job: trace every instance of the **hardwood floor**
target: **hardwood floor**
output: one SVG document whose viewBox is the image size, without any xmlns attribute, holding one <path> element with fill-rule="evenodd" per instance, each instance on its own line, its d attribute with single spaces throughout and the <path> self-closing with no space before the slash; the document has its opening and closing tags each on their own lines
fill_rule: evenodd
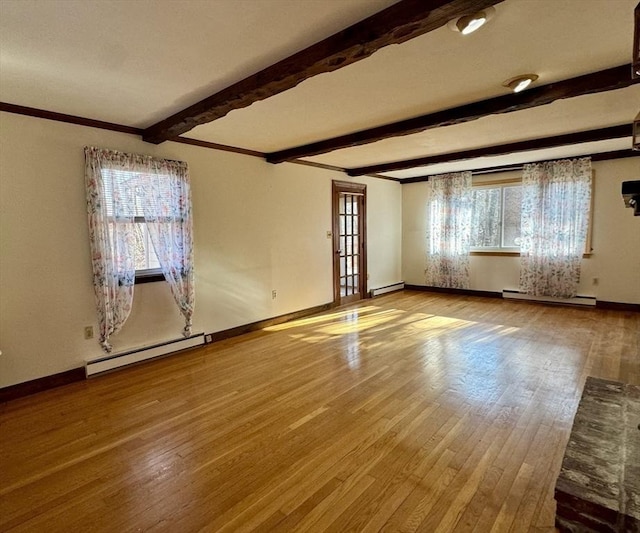
<svg viewBox="0 0 640 533">
<path fill-rule="evenodd" d="M 299 531 L 552 532 L 554 519 L 553 489 L 585 378 L 589 375 L 640 384 L 640 313 L 559 307 L 500 300 L 405 291 L 277 326 L 178 355 L 0 405 L 0 530 L 37 532 L 214 531 Z"/>
</svg>

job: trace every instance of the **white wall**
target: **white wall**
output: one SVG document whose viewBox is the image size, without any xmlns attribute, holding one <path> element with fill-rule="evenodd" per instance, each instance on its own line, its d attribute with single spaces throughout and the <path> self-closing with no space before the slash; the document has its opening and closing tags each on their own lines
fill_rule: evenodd
<svg viewBox="0 0 640 533">
<path fill-rule="evenodd" d="M 83 326 L 96 324 L 85 207 L 83 146 L 92 145 L 188 161 L 192 180 L 196 269 L 196 306 L 193 331 L 213 332 L 330 302 L 332 298 L 332 245 L 325 232 L 331 229 L 331 180 L 349 180 L 343 173 L 290 164 L 272 165 L 253 157 L 173 143 L 152 146 L 133 136 L 0 112 L 0 351 L 0 387 L 68 370 L 102 354 L 96 340 L 83 340 Z M 593 256 L 583 260 L 583 280 L 579 291 L 608 301 L 640 303 L 640 219 L 622 205 L 620 182 L 640 178 L 640 161 L 635 158 L 594 163 L 596 174 L 594 201 Z M 357 178 L 368 186 L 368 253 L 369 289 L 405 280 L 409 284 L 424 284 L 427 183 L 404 185 L 372 178 Z M 136 286 L 133 311 L 122 332 L 113 338 L 116 351 L 178 337 L 183 321 L 164 282 Z M 471 257 L 471 288 L 493 291 L 518 287 L 518 257 Z M 272 301 L 271 291 L 276 289 L 279 297 Z M 600 278 L 597 286 L 590 283 L 594 277 Z M 509 177 L 502 173 L 488 179 Z"/>
<path fill-rule="evenodd" d="M 640 303 L 640 217 L 634 217 L 631 209 L 625 208 L 621 195 L 621 185 L 623 181 L 640 179 L 640 158 L 594 162 L 595 178 L 592 242 L 593 254 L 582 261 L 582 273 L 579 294 L 596 296 L 599 300 L 627 303 Z M 426 205 L 429 196 L 430 186 L 428 182 L 403 185 L 403 247 L 403 277 L 407 284 L 425 285 L 426 247 Z M 498 291 L 508 288 L 517 289 L 519 278 L 519 257 L 472 256 L 470 260 L 470 288 L 475 290 Z M 516 172 L 484 176 L 485 180 L 507 179 L 519 176 Z M 598 285 L 593 285 L 593 278 L 598 278 Z"/>
<path fill-rule="evenodd" d="M 360 177 L 355 180 L 367 184 L 367 235 L 368 247 L 367 266 L 369 277 L 368 288 L 376 288 L 387 286 L 401 281 L 402 241 L 402 187 L 396 182 L 372 178 Z"/>
<path fill-rule="evenodd" d="M 193 197 L 196 291 L 194 331 L 213 332 L 330 302 L 333 298 L 332 279 L 332 245 L 325 233 L 331 229 L 331 181 L 349 179 L 342 173 L 291 164 L 271 165 L 258 158 L 168 142 L 156 147 L 134 136 L 0 112 L 0 351 L 0 387 L 68 370 L 102 354 L 96 340 L 83 340 L 83 326 L 96 324 L 84 190 L 84 145 L 90 145 L 183 160 L 189 163 Z M 402 190 L 398 183 L 370 178 L 355 180 L 368 185 L 368 253 L 369 289 L 400 281 Z M 178 337 L 184 324 L 165 283 L 136 285 L 132 314 L 121 332 L 112 338 L 115 352 Z M 277 290 L 277 298 L 272 301 L 271 290 Z"/>
</svg>

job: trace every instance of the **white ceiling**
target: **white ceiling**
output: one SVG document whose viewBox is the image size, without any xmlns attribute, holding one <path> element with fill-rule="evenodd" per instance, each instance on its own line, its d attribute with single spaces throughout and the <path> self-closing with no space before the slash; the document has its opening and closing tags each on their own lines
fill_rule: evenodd
<svg viewBox="0 0 640 533">
<path fill-rule="evenodd" d="M 2 101 L 144 128 L 296 52 L 392 4 L 396 0 L 0 0 L 0 94 Z"/>
<path fill-rule="evenodd" d="M 144 128 L 255 72 L 394 3 L 387 0 L 0 0 L 0 101 Z M 311 78 L 296 87 L 190 131 L 184 136 L 264 152 L 276 151 L 508 93 L 501 82 L 518 74 L 533 72 L 541 76 L 536 84 L 545 84 L 631 62 L 634 0 L 507 0 L 496 5 L 496 15 L 480 31 L 465 37 L 444 27 L 407 42 L 383 48 L 370 57 L 336 71 Z M 640 108 L 640 85 L 624 89 L 560 101 L 552 104 L 319 155 L 307 160 L 342 167 L 357 167 L 610 126 L 631 122 Z M 631 142 L 621 140 L 453 163 L 387 173 L 395 177 L 408 177 L 465 168 L 485 166 L 627 148 Z"/>
<path fill-rule="evenodd" d="M 381 141 L 308 158 L 309 160 L 348 168 L 392 161 L 416 158 L 436 154 L 455 152 L 486 146 L 522 141 L 534 138 L 558 135 L 568 132 L 582 131 L 632 122 L 640 106 L 640 84 L 623 89 L 558 101 L 547 105 L 502 115 L 490 115 L 474 121 L 426 131 L 408 136 L 389 138 Z"/>
</svg>

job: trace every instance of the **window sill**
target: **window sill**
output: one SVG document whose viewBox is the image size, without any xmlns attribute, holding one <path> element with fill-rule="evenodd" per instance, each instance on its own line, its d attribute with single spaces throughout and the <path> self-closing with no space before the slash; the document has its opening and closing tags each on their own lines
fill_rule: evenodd
<svg viewBox="0 0 640 533">
<path fill-rule="evenodd" d="M 493 250 L 489 251 L 481 251 L 475 250 L 477 251 L 471 251 L 470 254 L 472 256 L 519 256 L 521 252 L 517 251 L 497 251 Z M 593 254 L 593 252 L 583 253 L 583 258 L 590 258 Z"/>
<path fill-rule="evenodd" d="M 491 250 L 481 251 L 477 250 L 475 251 L 471 251 L 470 254 L 472 256 L 519 256 L 521 252 L 517 251 L 505 251 Z"/>
<path fill-rule="evenodd" d="M 154 273 L 152 274 L 137 274 L 135 278 L 135 285 L 140 284 L 156 282 L 165 281 L 164 275 L 161 273 Z"/>
</svg>

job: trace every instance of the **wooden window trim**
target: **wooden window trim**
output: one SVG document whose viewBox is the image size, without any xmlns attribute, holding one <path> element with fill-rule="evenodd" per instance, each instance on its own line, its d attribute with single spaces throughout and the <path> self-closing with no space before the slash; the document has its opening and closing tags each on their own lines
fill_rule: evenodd
<svg viewBox="0 0 640 533">
<path fill-rule="evenodd" d="M 520 252 L 514 251 L 498 251 L 494 250 L 480 251 L 477 250 L 469 252 L 471 256 L 494 256 L 498 257 L 502 256 L 513 257 L 520 256 Z M 585 253 L 581 256 L 586 259 L 587 259 L 593 256 L 593 252 Z"/>
<path fill-rule="evenodd" d="M 588 250 L 583 253 L 583 258 L 590 258 L 593 254 L 592 240 L 593 234 L 594 203 L 596 171 L 592 168 L 592 176 L 591 199 L 590 214 L 588 223 L 587 238 L 584 250 Z M 522 177 L 517 178 L 501 179 L 482 181 L 472 183 L 472 188 L 477 187 L 511 185 L 518 183 L 522 184 Z M 473 256 L 520 256 L 520 251 L 496 250 L 476 250 L 469 252 Z"/>
<path fill-rule="evenodd" d="M 154 268 L 150 271 L 136 271 L 135 280 L 134 285 L 157 282 L 165 281 L 164 275 L 161 273 L 157 273 Z"/>
<path fill-rule="evenodd" d="M 480 187 L 498 185 L 507 185 L 511 184 L 522 183 L 522 178 L 510 178 L 512 179 L 496 180 L 479 181 L 472 182 L 472 188 L 476 187 Z"/>
<path fill-rule="evenodd" d="M 502 243 L 504 228 L 504 196 L 505 198 L 504 188 L 507 187 L 521 186 L 522 182 L 522 178 L 511 178 L 513 179 L 495 180 L 488 180 L 488 181 L 472 183 L 472 189 L 499 188 L 500 190 L 501 218 L 500 224 L 501 238 L 501 243 Z M 472 247 L 471 254 L 477 253 L 486 254 L 491 253 L 497 255 L 510 255 L 512 254 L 519 255 L 520 251 L 515 249 L 517 247 L 485 247 L 489 249 L 482 249 L 479 247 Z"/>
</svg>

